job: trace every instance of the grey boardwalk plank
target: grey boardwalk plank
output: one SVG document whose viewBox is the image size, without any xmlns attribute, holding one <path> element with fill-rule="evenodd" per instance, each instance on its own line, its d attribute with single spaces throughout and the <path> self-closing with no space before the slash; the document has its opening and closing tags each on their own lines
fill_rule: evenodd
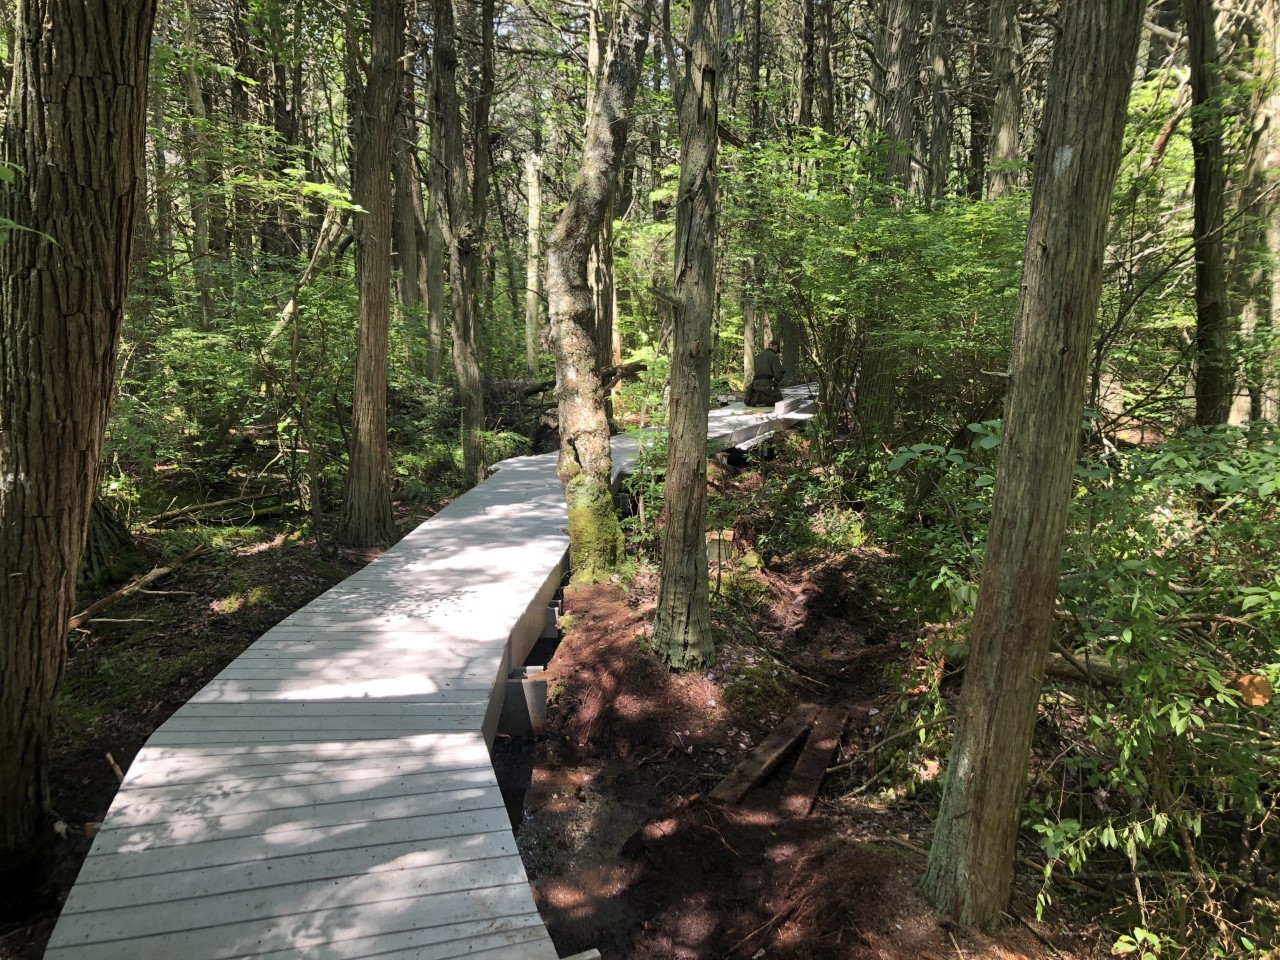
<svg viewBox="0 0 1280 960">
<path fill-rule="evenodd" d="M 564 569 L 568 543 L 554 454 L 504 462 L 490 479 L 451 504 L 362 570 L 270 629 L 157 730 L 132 764 L 53 932 L 46 955 L 51 960 L 230 960 L 234 958 L 455 958 L 554 960 L 556 953 L 536 910 L 488 755 L 508 671 L 521 662 L 545 623 L 545 608 Z M 803 400 L 790 395 L 774 412 L 757 413 L 733 407 L 711 412 L 711 433 L 722 445 L 760 436 L 801 415 Z M 638 445 L 634 438 L 615 439 L 616 473 L 624 472 Z"/>
</svg>

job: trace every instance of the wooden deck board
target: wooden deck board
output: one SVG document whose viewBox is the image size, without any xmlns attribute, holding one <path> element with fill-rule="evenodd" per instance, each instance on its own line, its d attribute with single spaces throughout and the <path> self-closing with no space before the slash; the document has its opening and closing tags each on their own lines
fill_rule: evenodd
<svg viewBox="0 0 1280 960">
<path fill-rule="evenodd" d="M 509 669 L 521 663 L 546 622 L 545 609 L 565 568 L 568 542 L 562 493 L 552 454 L 503 462 L 493 477 L 454 502 L 363 569 L 271 628 L 158 729 L 134 761 L 87 858 L 49 943 L 48 960 L 231 960 L 235 958 L 372 958 L 553 960 L 557 956 L 534 904 L 488 755 Z M 779 417 L 738 408 L 711 412 L 711 434 L 733 442 L 779 427 Z M 638 444 L 625 436 L 615 440 L 615 474 L 622 471 Z"/>
</svg>

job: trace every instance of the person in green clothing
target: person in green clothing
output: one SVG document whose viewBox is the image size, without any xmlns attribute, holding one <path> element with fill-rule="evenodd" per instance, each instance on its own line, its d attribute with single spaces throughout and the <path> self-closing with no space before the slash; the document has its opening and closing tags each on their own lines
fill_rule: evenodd
<svg viewBox="0 0 1280 960">
<path fill-rule="evenodd" d="M 768 406 L 784 400 L 780 389 L 784 373 L 779 354 L 779 344 L 777 340 L 773 340 L 754 358 L 754 380 L 748 385 L 744 401 L 746 406 Z"/>
</svg>

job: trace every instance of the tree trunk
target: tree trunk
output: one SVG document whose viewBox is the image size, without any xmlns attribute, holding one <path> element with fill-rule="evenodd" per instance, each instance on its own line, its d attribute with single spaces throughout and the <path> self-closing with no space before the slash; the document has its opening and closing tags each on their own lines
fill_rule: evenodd
<svg viewBox="0 0 1280 960">
<path fill-rule="evenodd" d="M 1275 113 L 1278 97 L 1275 85 L 1276 23 L 1276 0 L 1264 0 L 1259 17 L 1260 30 L 1252 68 L 1258 80 L 1249 112 L 1249 136 L 1242 163 L 1239 207 L 1243 223 L 1232 244 L 1230 293 L 1233 299 L 1232 313 L 1238 313 L 1241 351 L 1243 356 L 1244 388 L 1233 399 L 1230 422 L 1236 424 L 1262 418 L 1269 380 L 1273 380 L 1273 359 L 1268 357 L 1271 320 L 1271 265 L 1268 238 L 1277 209 L 1267 185 L 1275 170 Z"/>
<path fill-rule="evenodd" d="M 1202 427 L 1225 423 L 1229 419 L 1235 384 L 1227 300 L 1223 234 L 1225 191 L 1225 176 L 1218 82 L 1219 66 L 1212 0 L 1185 0 L 1193 99 L 1192 138 L 1194 161 L 1194 219 L 1193 236 L 1196 266 L 1196 318 L 1195 422 Z"/>
<path fill-rule="evenodd" d="M 990 44 L 975 37 L 970 43 L 969 120 L 969 153 L 966 183 L 966 195 L 974 200 L 982 199 L 986 176 L 986 154 L 990 124 Z M 989 9 L 991 0 L 978 0 L 976 6 L 979 14 Z M 977 18 L 989 27 L 989 16 Z"/>
<path fill-rule="evenodd" d="M 559 477 L 565 488 L 569 517 L 571 567 L 575 581 L 590 582 L 609 575 L 622 557 L 622 532 L 614 509 L 610 484 L 612 466 L 605 394 L 600 382 L 596 336 L 596 305 L 590 278 L 591 253 L 609 209 L 624 154 L 631 109 L 639 83 L 649 31 L 651 7 L 647 2 L 638 10 L 624 8 L 616 21 L 614 41 L 592 103 L 580 166 L 564 210 L 547 243 L 547 297 L 555 348 L 560 436 Z"/>
<path fill-rule="evenodd" d="M 541 335 L 539 320 L 539 285 L 542 195 L 541 190 L 542 166 L 542 153 L 536 145 L 526 158 L 526 175 L 528 203 L 525 314 L 525 338 L 526 366 L 530 377 L 536 377 L 539 371 L 539 346 Z"/>
<path fill-rule="evenodd" d="M 931 110 L 929 143 L 927 156 L 928 167 L 925 194 L 930 199 L 939 200 L 947 195 L 950 166 L 951 135 L 950 74 L 947 34 L 948 0 L 934 0 L 930 33 L 929 64 L 930 106 Z"/>
<path fill-rule="evenodd" d="M 447 205 L 441 141 L 443 135 L 433 96 L 431 108 L 427 210 L 427 230 L 425 256 L 426 275 L 427 329 L 427 356 L 426 373 L 431 382 L 440 384 L 443 373 L 445 312 L 445 254 L 444 223 L 447 216 Z"/>
<path fill-rule="evenodd" d="M 353 118 L 353 200 L 366 211 L 354 219 L 360 314 L 350 445 L 350 458 L 343 503 L 334 535 L 340 543 L 364 546 L 388 545 L 394 539 L 395 529 L 390 497 L 390 474 L 386 424 L 386 398 L 391 277 L 393 136 L 400 93 L 400 61 L 404 27 L 403 0 L 370 0 L 370 54 L 357 114 Z"/>
<path fill-rule="evenodd" d="M 902 190 L 908 189 L 911 177 L 911 149 L 915 121 L 914 103 L 919 73 L 919 30 L 922 14 L 922 0 L 890 0 L 886 21 L 881 26 L 877 41 L 878 61 L 885 67 L 879 90 L 874 90 L 868 110 L 870 122 L 883 141 L 884 157 L 883 182 Z M 862 337 L 855 415 L 861 429 L 864 447 L 869 450 L 890 432 L 894 423 L 897 362 L 893 346 L 888 342 L 889 320 L 873 309 L 868 311 Z"/>
<path fill-rule="evenodd" d="M 200 317 L 200 330 L 212 330 L 214 323 L 213 284 L 210 233 L 210 203 L 211 178 L 208 170 L 209 162 L 205 154 L 207 149 L 194 132 L 188 136 L 189 202 L 192 221 L 192 237 L 190 251 Z M 188 102 L 192 118 L 199 121 L 194 131 L 202 130 L 207 114 L 200 79 L 193 63 L 187 66 L 184 77 Z M 194 3 L 187 0 L 186 11 L 188 19 L 185 39 L 189 50 L 197 47 L 198 21 Z"/>
<path fill-rule="evenodd" d="M 453 363 L 460 398 L 464 482 L 469 485 L 482 481 L 485 466 L 482 433 L 485 421 L 478 351 L 478 326 L 476 314 L 481 247 L 473 217 L 456 79 L 458 63 L 452 0 L 433 0 L 434 23 L 433 78 L 434 110 L 439 132 L 438 180 L 444 213 L 440 219 L 445 248 L 448 252 L 452 302 Z"/>
<path fill-rule="evenodd" d="M 1034 182 L 1004 435 L 968 663 L 940 811 L 922 889 L 933 904 L 959 922 L 988 930 L 997 924 L 1008 901 L 1027 770 L 1027 760 L 1048 649 L 1072 476 L 1079 445 L 1087 366 L 1100 291 L 1111 196 L 1118 165 L 1145 3 L 1114 4 L 1072 0 L 1063 4 Z"/>
<path fill-rule="evenodd" d="M 123 0 L 94 4 L 65 0 L 24 0 L 18 5 L 9 114 L 0 136 L 0 161 L 26 172 L 0 193 L 0 216 L 32 229 L 11 232 L 0 245 L 0 612 L 0 863 L 13 864 L 38 841 L 49 810 L 49 754 L 55 698 L 65 662 L 66 632 L 94 494 L 100 454 L 113 391 L 116 353 L 127 292 L 132 240 L 144 169 L 148 79 L 154 0 Z"/>
<path fill-rule="evenodd" d="M 401 87 L 393 153 L 395 189 L 395 231 L 398 266 L 398 297 L 403 315 L 410 324 L 421 323 L 421 308 L 426 295 L 425 250 L 427 228 L 417 156 L 419 147 L 416 88 L 413 65 L 418 55 L 411 31 L 407 36 L 408 48 L 401 71 Z M 414 335 L 406 331 L 406 343 L 422 346 L 423 342 Z"/>
<path fill-rule="evenodd" d="M 707 429 L 712 351 L 711 323 L 715 302 L 715 250 L 717 231 L 716 158 L 718 143 L 717 85 L 720 71 L 721 16 L 717 0 L 692 0 L 689 17 L 689 38 L 685 51 L 685 78 L 679 101 L 681 160 L 675 251 L 675 311 L 670 368 L 669 432 L 665 500 L 666 521 L 663 533 L 659 588 L 653 627 L 653 648 L 668 666 L 681 670 L 703 667 L 714 659 L 713 631 L 709 609 L 707 552 L 705 532 L 707 483 Z"/>
<path fill-rule="evenodd" d="M 1008 196 L 1016 186 L 1018 179 L 1020 128 L 1021 87 L 1019 69 L 1022 52 L 1021 33 L 1017 18 L 1018 4 L 1013 0 L 992 0 L 990 7 L 990 37 L 992 49 L 992 83 L 995 95 L 991 116 L 990 183 L 989 196 L 993 198 Z"/>
</svg>

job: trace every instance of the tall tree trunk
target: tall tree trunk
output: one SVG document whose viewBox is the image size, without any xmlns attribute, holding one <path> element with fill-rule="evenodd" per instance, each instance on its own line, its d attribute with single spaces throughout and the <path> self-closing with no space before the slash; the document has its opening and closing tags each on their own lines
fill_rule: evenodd
<svg viewBox="0 0 1280 960">
<path fill-rule="evenodd" d="M 539 345 L 541 332 L 539 322 L 539 285 L 542 195 L 541 191 L 542 159 L 540 144 L 535 142 L 535 146 L 526 157 L 526 187 L 528 200 L 525 317 L 525 346 L 527 371 L 532 378 L 537 376 L 539 368 Z"/>
<path fill-rule="evenodd" d="M 1091 0 L 1068 0 L 1062 8 L 1034 182 L 1003 441 L 972 637 L 942 802 L 923 886 L 929 901 L 961 923 L 989 929 L 998 924 L 1009 897 L 1027 767 L 1056 597 L 1071 480 L 1079 446 L 1088 359 L 1100 291 L 1112 189 L 1117 171 L 1145 3 L 1096 3 Z"/>
<path fill-rule="evenodd" d="M 474 97 L 471 117 L 472 217 L 476 246 L 482 253 L 487 250 L 489 201 L 491 189 L 491 111 L 495 82 L 495 63 L 494 30 L 495 0 L 478 0 L 480 43 L 479 81 Z M 481 262 L 482 275 L 478 280 L 484 291 L 486 309 L 482 314 L 477 308 L 475 330 L 478 353 L 482 349 L 481 339 L 484 327 L 483 318 L 491 319 L 493 315 L 494 260 L 492 256 L 485 256 Z M 475 295 L 481 294 L 478 286 Z"/>
<path fill-rule="evenodd" d="M 1230 262 L 1232 311 L 1239 314 L 1239 332 L 1243 358 L 1244 386 L 1233 399 L 1230 422 L 1234 424 L 1262 418 L 1268 381 L 1274 379 L 1272 358 L 1268 358 L 1271 322 L 1270 305 L 1272 272 L 1267 240 L 1277 208 L 1268 188 L 1269 175 L 1274 175 L 1277 94 L 1275 82 L 1276 28 L 1276 0 L 1263 0 L 1258 19 L 1260 29 L 1252 69 L 1257 79 L 1249 116 L 1249 135 L 1242 163 L 1239 206 L 1243 223 L 1233 242 Z"/>
<path fill-rule="evenodd" d="M 209 197 L 212 184 L 206 152 L 209 148 L 200 142 L 198 132 L 205 129 L 207 114 L 200 78 L 193 63 L 188 65 L 184 73 L 186 91 L 191 117 L 198 122 L 194 131 L 188 135 L 189 203 L 192 220 L 191 263 L 194 275 L 201 330 L 211 330 L 214 325 L 213 279 L 212 275 L 210 209 Z M 199 28 L 197 10 L 192 0 L 187 0 L 186 11 L 188 19 L 186 31 L 186 44 L 189 50 L 196 50 Z"/>
<path fill-rule="evenodd" d="M 360 314 L 350 445 L 350 462 L 335 537 L 341 543 L 364 546 L 389 545 L 396 533 L 390 498 L 390 473 L 386 425 L 386 397 L 391 278 L 393 137 L 400 94 L 400 62 L 404 28 L 403 0 L 370 0 L 370 53 L 357 114 L 353 119 L 353 200 L 367 212 L 354 219 Z"/>
<path fill-rule="evenodd" d="M 712 351 L 711 323 L 715 302 L 715 251 L 717 231 L 716 157 L 718 144 L 717 87 L 720 69 L 721 18 L 718 0 L 692 0 L 689 17 L 689 38 L 685 51 L 685 78 L 679 101 L 681 161 L 675 252 L 675 313 L 670 368 L 669 432 L 665 500 L 666 521 L 663 536 L 658 597 L 653 626 L 653 648 L 660 658 L 673 669 L 693 669 L 709 664 L 715 656 L 709 605 L 706 537 L 707 431 Z"/>
<path fill-rule="evenodd" d="M 877 59 L 884 67 L 884 73 L 873 93 L 868 109 L 870 121 L 883 140 L 884 158 L 883 180 L 886 184 L 904 190 L 909 186 L 911 175 L 911 149 L 915 120 L 914 104 L 919 73 L 919 34 L 923 0 L 890 0 L 885 22 L 881 24 L 877 39 Z M 864 447 L 870 449 L 889 433 L 894 421 L 897 364 L 892 345 L 888 341 L 889 319 L 872 310 L 867 313 L 862 339 L 855 415 L 862 431 Z"/>
<path fill-rule="evenodd" d="M 444 245 L 448 252 L 452 302 L 453 364 L 460 398 L 464 481 L 469 485 L 483 480 L 484 458 L 482 433 L 485 421 L 478 350 L 477 305 L 481 249 L 470 195 L 456 78 L 458 64 L 452 0 L 433 0 L 434 25 L 433 74 L 433 98 L 439 138 L 438 181 L 445 215 L 440 218 Z"/>
<path fill-rule="evenodd" d="M 95 489 L 99 460 L 113 389 L 117 346 L 128 287 L 132 243 L 144 169 L 148 79 L 154 0 L 87 3 L 76 0 L 22 0 L 17 7 L 9 113 L 0 134 L 0 161 L 26 172 L 0 194 L 0 216 L 30 229 L 10 233 L 0 245 L 0 612 L 0 863 L 13 864 L 39 840 L 49 809 L 48 775 L 53 713 L 65 661 L 67 627 Z"/>
<path fill-rule="evenodd" d="M 624 154 L 632 104 L 639 84 L 652 14 L 649 2 L 637 10 L 625 7 L 616 20 L 614 41 L 593 100 L 580 165 L 567 203 L 547 242 L 547 299 L 555 347 L 560 440 L 558 475 L 564 485 L 568 507 L 571 563 L 574 579 L 589 582 L 608 575 L 622 558 L 622 535 L 610 488 L 612 462 L 604 392 L 600 382 L 596 336 L 596 307 L 589 272 L 591 252 L 607 214 Z"/>
<path fill-rule="evenodd" d="M 969 152 L 966 182 L 966 193 L 969 199 L 981 200 L 986 179 L 987 150 L 991 119 L 990 70 L 990 43 L 976 37 L 970 41 L 970 81 L 968 85 L 969 103 Z M 976 4 L 978 21 L 989 29 L 989 10 L 992 0 L 979 0 Z"/>
<path fill-rule="evenodd" d="M 431 382 L 440 384 L 443 374 L 445 317 L 445 281 L 446 275 L 444 225 L 448 214 L 442 148 L 443 126 L 436 111 L 434 94 L 431 99 L 427 212 L 427 231 L 425 252 L 427 319 L 427 358 L 426 373 Z"/>
<path fill-rule="evenodd" d="M 393 167 L 395 186 L 395 226 L 396 250 L 399 268 L 397 289 L 399 302 L 405 317 L 415 324 L 421 321 L 421 307 L 426 295 L 425 252 L 422 248 L 426 241 L 427 227 L 417 155 L 419 147 L 416 88 L 413 64 L 417 56 L 416 42 L 411 31 L 405 42 L 409 44 L 401 70 L 401 84 L 393 156 Z M 419 342 L 406 331 L 406 341 L 411 344 Z"/>
<path fill-rule="evenodd" d="M 1225 175 L 1217 73 L 1219 66 L 1212 0 L 1185 0 L 1184 6 L 1188 32 L 1193 101 L 1192 138 L 1194 161 L 1194 221 L 1193 236 L 1196 266 L 1196 319 L 1195 422 L 1202 427 L 1223 424 L 1229 419 L 1235 384 L 1227 300 L 1223 234 L 1225 194 Z"/>
<path fill-rule="evenodd" d="M 950 71 L 947 34 L 948 0 L 934 0 L 930 33 L 929 62 L 930 106 L 931 110 L 928 158 L 928 171 L 925 195 L 934 200 L 943 199 L 947 194 L 950 165 L 951 138 Z"/>
<path fill-rule="evenodd" d="M 1018 5 L 1014 0 L 992 0 L 990 7 L 990 36 L 992 48 L 992 83 L 995 95 L 991 116 L 990 184 L 989 196 L 995 198 L 1007 196 L 1015 189 L 1018 179 L 1018 163 L 1020 154 L 1021 88 L 1019 69 L 1022 53 L 1021 32 L 1017 17 Z"/>
<path fill-rule="evenodd" d="M 835 133 L 835 82 L 833 62 L 834 34 L 834 0 L 817 0 L 814 45 L 814 65 L 816 72 L 814 98 L 816 102 L 819 127 L 830 136 Z"/>
<path fill-rule="evenodd" d="M 813 126 L 813 108 L 815 77 L 815 31 L 814 0 L 800 0 L 801 10 L 801 50 L 800 73 L 798 85 L 798 106 L 797 123 L 802 128 L 809 128 Z"/>
</svg>

